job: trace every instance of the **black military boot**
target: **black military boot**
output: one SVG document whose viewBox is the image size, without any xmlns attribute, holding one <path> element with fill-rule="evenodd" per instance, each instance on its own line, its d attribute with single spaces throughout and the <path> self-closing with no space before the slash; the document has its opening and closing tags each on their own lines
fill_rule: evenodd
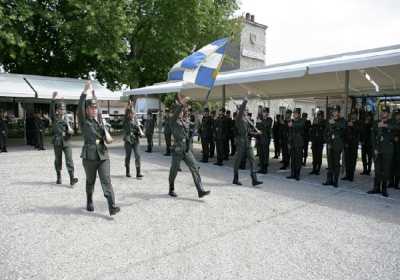
<svg viewBox="0 0 400 280">
<path fill-rule="evenodd" d="M 56 184 L 62 184 L 61 176 L 61 172 L 59 171 L 57 171 L 57 179 Z"/>
<path fill-rule="evenodd" d="M 144 177 L 141 173 L 140 167 L 136 167 L 136 178 L 140 179 Z"/>
<path fill-rule="evenodd" d="M 374 184 L 373 189 L 367 192 L 369 194 L 375 194 L 380 193 L 380 185 L 377 179 L 378 178 L 374 178 Z"/>
<path fill-rule="evenodd" d="M 238 172 L 234 172 L 234 175 L 233 184 L 241 186 L 243 184 L 239 181 L 239 177 Z"/>
<path fill-rule="evenodd" d="M 398 179 L 400 179 L 397 175 L 394 181 L 394 187 L 395 189 L 399 189 L 399 184 L 400 180 Z"/>
<path fill-rule="evenodd" d="M 93 202 L 92 198 L 93 194 L 91 193 L 87 193 L 87 205 L 86 210 L 90 212 L 93 212 L 94 210 Z"/>
<path fill-rule="evenodd" d="M 204 189 L 201 182 L 196 186 L 197 189 L 199 198 L 201 198 L 205 196 L 210 194 L 210 193 L 209 189 L 208 191 L 204 190 Z"/>
<path fill-rule="evenodd" d="M 322 184 L 326 186 L 330 185 L 333 185 L 332 178 L 332 174 L 330 173 L 327 174 L 327 178 L 326 182 L 325 182 Z"/>
<path fill-rule="evenodd" d="M 257 178 L 257 177 L 256 173 L 252 173 L 252 185 L 255 186 L 259 185 L 263 183 L 262 181 L 258 181 Z"/>
<path fill-rule="evenodd" d="M 300 179 L 300 169 L 297 169 L 296 171 L 295 178 L 298 182 Z"/>
<path fill-rule="evenodd" d="M 382 183 L 382 196 L 387 197 L 388 197 L 387 187 L 387 183 L 386 181 Z"/>
<path fill-rule="evenodd" d="M 177 195 L 174 190 L 174 184 L 170 184 L 169 189 L 169 191 L 168 195 L 172 197 L 177 197 Z"/>
<path fill-rule="evenodd" d="M 338 188 L 339 174 L 335 174 L 333 180 L 333 184 L 332 185 L 336 188 Z"/>
<path fill-rule="evenodd" d="M 108 204 L 110 216 L 117 214 L 119 211 L 120 213 L 120 208 L 116 206 L 115 205 L 114 201 L 113 201 L 112 197 L 108 196 L 106 197 Z"/>
<path fill-rule="evenodd" d="M 70 186 L 73 187 L 78 181 L 78 179 L 74 177 L 74 173 L 72 172 L 69 173 L 70 179 Z"/>
<path fill-rule="evenodd" d="M 267 172 L 266 167 L 262 167 L 256 172 L 262 174 L 267 174 Z"/>
<path fill-rule="evenodd" d="M 127 178 L 131 177 L 130 170 L 130 166 L 127 165 L 126 168 L 126 177 L 129 177 Z"/>
</svg>

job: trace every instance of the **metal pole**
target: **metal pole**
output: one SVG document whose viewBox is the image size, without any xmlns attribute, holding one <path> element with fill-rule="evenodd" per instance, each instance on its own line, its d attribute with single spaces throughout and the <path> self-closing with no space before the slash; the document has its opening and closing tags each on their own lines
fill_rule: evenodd
<svg viewBox="0 0 400 280">
<path fill-rule="evenodd" d="M 347 70 L 345 72 L 345 118 L 347 118 L 348 112 L 348 102 L 350 90 L 350 72 L 351 71 Z"/>
<path fill-rule="evenodd" d="M 158 99 L 159 101 L 159 110 L 158 127 L 158 143 L 159 149 L 161 152 L 161 137 L 162 123 L 162 119 L 163 115 L 162 117 L 161 106 L 161 96 L 160 94 Z"/>
<path fill-rule="evenodd" d="M 110 115 L 110 100 L 107 101 L 108 114 Z"/>
</svg>

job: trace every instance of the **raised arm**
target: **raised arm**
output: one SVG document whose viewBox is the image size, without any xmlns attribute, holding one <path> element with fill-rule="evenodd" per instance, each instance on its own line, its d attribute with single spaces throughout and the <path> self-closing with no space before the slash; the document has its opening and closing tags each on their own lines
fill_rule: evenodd
<svg viewBox="0 0 400 280">
<path fill-rule="evenodd" d="M 246 96 L 243 100 L 242 104 L 239 106 L 238 117 L 238 118 L 242 118 L 244 115 L 245 110 L 248 102 L 248 98 Z"/>
<path fill-rule="evenodd" d="M 87 91 L 90 89 L 91 85 L 90 81 L 89 81 L 87 82 L 86 83 L 84 89 L 80 97 L 79 103 L 78 106 L 78 115 L 79 123 L 81 127 L 81 129 L 83 124 L 86 120 L 86 109 L 85 104 L 87 96 Z"/>
<path fill-rule="evenodd" d="M 177 103 L 174 109 L 174 112 L 172 116 L 171 115 L 171 120 L 175 121 L 178 119 L 179 115 L 182 111 L 184 106 L 186 106 L 189 99 L 186 97 L 182 97 L 179 91 L 176 96 L 176 103 Z"/>
</svg>

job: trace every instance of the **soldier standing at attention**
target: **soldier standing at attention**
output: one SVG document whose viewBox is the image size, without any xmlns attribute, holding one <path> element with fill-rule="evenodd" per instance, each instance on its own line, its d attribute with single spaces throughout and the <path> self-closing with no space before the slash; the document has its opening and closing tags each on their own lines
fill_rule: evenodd
<svg viewBox="0 0 400 280">
<path fill-rule="evenodd" d="M 213 133 L 212 124 L 212 120 L 210 115 L 209 114 L 209 109 L 205 107 L 202 120 L 201 120 L 199 132 L 200 133 L 202 148 L 202 162 L 207 163 L 209 158 L 210 152 L 210 147 L 212 139 L 212 131 Z"/>
<path fill-rule="evenodd" d="M 273 130 L 274 146 L 274 159 L 278 159 L 280 157 L 281 149 L 280 129 L 280 121 L 281 117 L 278 113 L 276 116 L 276 119 L 273 126 Z"/>
<path fill-rule="evenodd" d="M 165 112 L 166 115 L 165 115 L 163 124 L 164 128 L 164 134 L 166 145 L 166 154 L 165 152 L 164 156 L 170 156 L 171 154 L 171 149 L 170 151 L 171 145 L 171 137 L 170 118 L 170 113 L 169 109 L 166 109 Z"/>
<path fill-rule="evenodd" d="M 344 146 L 343 142 L 343 138 L 344 130 L 346 126 L 346 122 L 340 115 L 340 106 L 336 105 L 333 109 L 332 116 L 328 122 L 325 135 L 326 135 L 327 151 L 328 170 L 327 175 L 327 180 L 322 185 L 331 185 L 337 188 L 338 186 L 338 180 L 340 172 L 340 163 L 341 155 Z"/>
<path fill-rule="evenodd" d="M 285 171 L 288 167 L 290 163 L 290 157 L 288 145 L 289 133 L 289 129 L 288 124 L 291 120 L 292 111 L 289 109 L 287 109 L 285 115 L 285 119 L 281 119 L 280 132 L 281 141 L 282 149 L 282 161 L 283 165 L 280 169 Z"/>
<path fill-rule="evenodd" d="M 293 120 L 288 122 L 289 132 L 289 146 L 291 169 L 291 175 L 286 178 L 290 179 L 294 179 L 298 181 L 300 180 L 300 173 L 302 164 L 304 143 L 304 132 L 305 122 L 303 118 L 300 118 L 301 114 L 301 108 L 295 108 L 293 115 Z"/>
<path fill-rule="evenodd" d="M 4 112 L 0 112 L 0 152 L 7 152 L 7 145 L 8 131 L 8 127 L 7 120 L 6 120 Z"/>
<path fill-rule="evenodd" d="M 174 190 L 174 184 L 177 173 L 180 165 L 180 161 L 183 160 L 186 164 L 192 174 L 199 198 L 210 194 L 210 191 L 205 191 L 203 188 L 199 172 L 199 168 L 192 152 L 190 148 L 189 137 L 189 123 L 183 117 L 184 112 L 183 111 L 187 105 L 187 98 L 182 98 L 178 91 L 176 98 L 177 103 L 173 114 L 171 118 L 171 131 L 174 138 L 174 143 L 173 147 L 172 160 L 169 176 L 169 196 L 176 197 L 177 195 Z"/>
<path fill-rule="evenodd" d="M 211 111 L 212 128 L 212 132 L 211 133 L 212 137 L 210 147 L 210 153 L 209 157 L 212 158 L 213 158 L 215 154 L 216 144 L 214 136 L 214 128 L 217 117 L 217 114 L 215 110 Z"/>
<path fill-rule="evenodd" d="M 317 112 L 317 117 L 315 118 L 310 131 L 312 146 L 313 169 L 310 173 L 310 175 L 319 175 L 322 164 L 322 160 L 324 141 L 325 134 L 326 128 L 326 123 L 324 115 L 324 112 L 321 110 Z"/>
<path fill-rule="evenodd" d="M 261 121 L 259 125 L 261 134 L 259 135 L 260 143 L 259 141 L 260 147 L 260 170 L 257 172 L 263 174 L 268 174 L 269 158 L 270 152 L 269 148 L 271 140 L 272 132 L 272 126 L 273 120 L 269 116 L 269 109 L 270 108 L 266 107 L 262 109 L 262 116 Z"/>
<path fill-rule="evenodd" d="M 310 136 L 311 122 L 312 121 L 308 120 L 308 115 L 307 113 L 303 113 L 302 116 L 302 118 L 304 122 L 304 137 L 303 158 L 303 163 L 302 161 L 303 166 L 306 166 L 306 160 L 307 162 L 309 144 L 310 140 Z"/>
<path fill-rule="evenodd" d="M 227 110 L 226 113 L 227 135 L 227 139 L 228 137 L 227 143 L 228 151 L 229 153 L 229 144 L 230 146 L 230 156 L 233 156 L 235 153 L 236 147 L 235 149 L 234 124 L 234 120 L 232 119 L 231 112 L 230 110 Z"/>
<path fill-rule="evenodd" d="M 393 157 L 391 183 L 391 187 L 398 189 L 399 189 L 400 176 L 400 108 L 398 111 L 394 113 L 394 121 L 393 119 L 394 127 L 393 131 L 394 139 L 394 153 Z"/>
<path fill-rule="evenodd" d="M 38 110 L 35 114 L 34 119 L 35 139 L 36 139 L 35 144 L 35 148 L 38 150 L 45 150 L 44 145 L 44 135 L 45 125 L 40 112 Z"/>
<path fill-rule="evenodd" d="M 125 157 L 126 177 L 131 177 L 130 170 L 130 163 L 132 150 L 133 150 L 135 159 L 136 175 L 136 179 L 140 179 L 144 176 L 141 173 L 141 162 L 139 150 L 140 137 L 142 136 L 140 125 L 132 105 L 132 101 L 130 100 L 125 111 L 125 116 L 123 124 L 123 136 L 125 152 Z"/>
<path fill-rule="evenodd" d="M 394 142 L 393 131 L 394 125 L 389 119 L 389 108 L 385 106 L 382 108 L 380 121 L 374 124 L 372 134 L 372 146 L 374 153 L 374 160 L 375 172 L 374 185 L 373 189 L 367 192 L 369 194 L 382 193 L 382 195 L 386 197 L 388 196 L 387 189 L 388 184 L 390 179 L 394 149 Z"/>
<path fill-rule="evenodd" d="M 216 144 L 217 158 L 217 162 L 214 163 L 215 165 L 222 166 L 225 155 L 225 147 L 226 143 L 225 142 L 225 138 L 224 123 L 225 115 L 224 110 L 220 109 L 218 117 L 215 121 L 214 130 L 214 137 Z"/>
<path fill-rule="evenodd" d="M 149 109 L 147 113 L 147 118 L 145 124 L 145 133 L 147 140 L 147 148 L 146 152 L 151 153 L 152 153 L 153 143 L 153 137 L 155 125 L 155 119 L 153 115 Z"/>
<path fill-rule="evenodd" d="M 84 141 L 81 156 L 86 175 L 87 211 L 94 212 L 93 200 L 92 200 L 95 182 L 96 180 L 96 175 L 98 172 L 105 198 L 107 199 L 110 215 L 114 215 L 120 211 L 119 207 L 115 206 L 115 197 L 110 176 L 110 161 L 107 148 L 105 144 L 107 140 L 105 128 L 102 123 L 99 123 L 97 112 L 97 103 L 94 94 L 94 90 L 92 90 L 92 99 L 87 100 L 87 92 L 91 87 L 91 83 L 87 82 L 79 100 L 78 111 L 79 124 L 83 135 Z"/>
<path fill-rule="evenodd" d="M 61 102 L 56 105 L 55 100 L 58 92 L 54 92 L 52 101 L 50 105 L 50 117 L 52 121 L 53 129 L 53 141 L 55 157 L 55 161 L 54 164 L 57 176 L 57 185 L 62 183 L 61 175 L 62 165 L 62 153 L 64 152 L 66 164 L 70 179 L 70 185 L 71 187 L 77 183 L 78 179 L 74 177 L 74 165 L 72 157 L 72 150 L 70 141 L 72 136 L 74 132 L 68 119 L 66 113 L 66 108 L 65 103 Z"/>
<path fill-rule="evenodd" d="M 359 137 L 360 133 L 359 124 L 357 120 L 357 113 L 353 111 L 350 115 L 350 118 L 344 131 L 344 151 L 345 163 L 346 175 L 342 180 L 354 181 L 354 175 L 357 161 L 358 151 Z"/>
<path fill-rule="evenodd" d="M 363 171 L 360 175 L 370 175 L 373 160 L 372 137 L 372 129 L 373 119 L 372 115 L 369 111 L 368 113 L 366 113 L 365 119 L 361 125 L 360 134 L 361 149 L 362 153 Z"/>
<path fill-rule="evenodd" d="M 235 157 L 234 166 L 234 175 L 233 184 L 242 185 L 242 184 L 239 180 L 239 167 L 244 157 L 244 160 L 248 159 L 250 164 L 250 173 L 252 181 L 252 185 L 255 186 L 263 183 L 257 180 L 257 176 L 254 170 L 255 166 L 255 160 L 253 148 L 252 149 L 250 134 L 252 134 L 251 130 L 252 130 L 259 134 L 260 132 L 256 130 L 254 125 L 249 118 L 246 111 L 246 107 L 248 100 L 246 96 L 239 108 L 235 121 L 235 125 L 237 133 L 236 142 L 237 148 L 237 152 Z"/>
</svg>

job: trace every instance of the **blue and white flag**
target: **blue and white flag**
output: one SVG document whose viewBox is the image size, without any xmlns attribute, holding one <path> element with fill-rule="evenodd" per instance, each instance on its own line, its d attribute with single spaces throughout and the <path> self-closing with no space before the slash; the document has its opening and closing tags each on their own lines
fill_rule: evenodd
<svg viewBox="0 0 400 280">
<path fill-rule="evenodd" d="M 168 75 L 168 81 L 182 81 L 190 83 L 210 89 L 213 87 L 216 78 L 223 61 L 226 46 L 229 40 L 227 37 L 216 41 L 202 48 L 175 64 L 171 69 Z"/>
</svg>

